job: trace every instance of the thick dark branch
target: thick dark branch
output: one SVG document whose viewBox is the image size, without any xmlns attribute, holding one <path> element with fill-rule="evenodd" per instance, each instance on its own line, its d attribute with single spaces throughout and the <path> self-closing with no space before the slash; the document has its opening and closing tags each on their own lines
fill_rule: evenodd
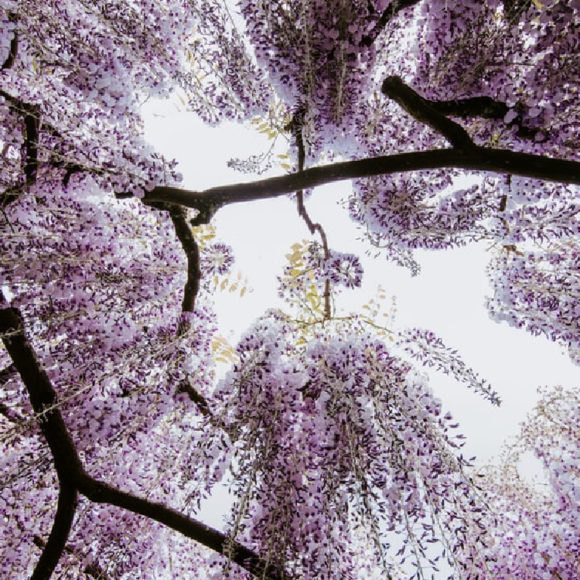
<svg viewBox="0 0 580 580">
<path fill-rule="evenodd" d="M 417 120 L 431 127 L 445 137 L 453 147 L 460 149 L 469 149 L 474 147 L 474 144 L 467 132 L 458 124 L 444 116 L 431 106 L 430 102 L 422 97 L 408 86 L 404 84 L 400 77 L 392 76 L 384 80 L 381 89 L 384 94 L 394 100 L 404 109 Z"/>
<path fill-rule="evenodd" d="M 188 222 L 185 210 L 180 205 L 153 202 L 148 204 L 158 209 L 168 211 L 178 238 L 186 255 L 187 261 L 187 276 L 182 303 L 182 313 L 193 313 L 195 308 L 195 302 L 200 286 L 201 273 L 200 262 L 200 253 L 198 244 Z M 212 415 L 208 402 L 188 381 L 182 381 L 178 387 L 178 392 L 185 392 L 204 415 Z M 176 335 L 181 336 L 187 332 L 190 327 L 189 319 L 181 318 Z"/>
<path fill-rule="evenodd" d="M 35 572 L 35 578 L 49 578 L 65 546 L 69 524 L 73 517 L 77 490 L 92 501 L 111 504 L 148 517 L 171 528 L 221 554 L 230 557 L 230 541 L 226 535 L 161 504 L 149 501 L 116 489 L 89 476 L 83 469 L 75 446 L 57 405 L 57 397 L 48 377 L 42 368 L 25 334 L 23 320 L 18 310 L 8 307 L 0 291 L 0 335 L 27 390 L 34 410 L 39 416 L 39 425 L 52 453 L 60 485 L 59 501 L 54 526 Z M 275 580 L 284 579 L 285 575 L 270 566 L 252 551 L 237 543 L 233 543 L 231 559 L 253 574 Z"/>
<path fill-rule="evenodd" d="M 64 549 L 71 529 L 77 505 L 78 496 L 76 488 L 67 483 L 61 482 L 60 487 L 56 514 L 48 540 L 44 547 L 40 558 L 31 577 L 31 580 L 48 580 L 56 567 Z"/>
<path fill-rule="evenodd" d="M 25 124 L 26 136 L 24 146 L 25 162 L 24 167 L 24 171 L 26 178 L 26 185 L 30 187 L 36 180 L 38 165 L 38 161 L 39 123 L 39 111 L 37 107 L 32 107 L 25 115 Z"/>
<path fill-rule="evenodd" d="M 10 307 L 0 307 L 0 331 L 5 346 L 28 391 L 33 410 L 37 414 L 39 426 L 51 450 L 59 480 L 70 483 L 74 477 L 74 472 L 81 469 L 81 464 L 74 445 L 63 419 L 57 407 L 57 396 L 48 377 L 42 368 L 25 334 L 23 320 L 18 310 Z"/>
<path fill-rule="evenodd" d="M 139 498 L 131 494 L 120 491 L 110 486 L 85 475 L 79 482 L 79 491 L 92 501 L 117 506 L 161 523 L 174 530 L 221 554 L 229 556 L 230 543 L 227 537 L 222 533 L 161 504 Z M 268 565 L 253 552 L 238 543 L 234 543 L 232 547 L 232 561 L 257 576 L 273 579 L 283 579 L 285 575 Z"/>
<path fill-rule="evenodd" d="M 486 96 L 480 96 L 446 101 L 435 101 L 424 99 L 427 104 L 432 108 L 443 115 L 449 115 L 462 118 L 477 117 L 492 119 L 503 119 L 510 109 L 505 103 L 498 101 Z"/>
<path fill-rule="evenodd" d="M 69 535 L 77 504 L 77 492 L 73 482 L 76 472 L 81 469 L 80 460 L 63 419 L 56 406 L 57 397 L 48 377 L 42 368 L 32 348 L 25 335 L 22 317 L 16 309 L 5 307 L 0 309 L 0 332 L 3 336 L 3 342 L 28 391 L 30 400 L 35 413 L 39 416 L 39 425 L 52 453 L 59 482 L 59 494 L 57 510 L 49 538 L 34 571 L 32 578 L 36 580 L 50 578 L 63 552 Z M 4 299 L 0 294 L 0 303 Z"/>
<path fill-rule="evenodd" d="M 444 101 L 434 101 L 425 99 L 425 101 L 430 107 L 443 115 L 448 115 L 463 118 L 477 117 L 491 119 L 503 119 L 510 110 L 506 104 L 486 96 L 475 97 Z M 536 142 L 540 136 L 544 141 L 547 135 L 547 131 L 542 128 L 526 126 L 523 117 L 523 107 L 516 109 L 516 115 L 507 125 L 517 127 L 516 136 L 522 139 L 532 140 Z"/>
<path fill-rule="evenodd" d="M 185 210 L 181 206 L 172 205 L 167 207 L 178 238 L 187 257 L 187 281 L 184 290 L 184 294 L 182 302 L 182 312 L 193 312 L 195 307 L 195 301 L 200 285 L 201 274 L 200 263 L 200 255 L 199 248 L 186 218 Z"/>
<path fill-rule="evenodd" d="M 392 0 L 388 7 L 384 10 L 375 25 L 369 33 L 362 38 L 361 45 L 366 46 L 371 46 L 376 39 L 389 22 L 398 12 L 419 2 L 419 0 Z"/>
<path fill-rule="evenodd" d="M 1 70 L 5 70 L 10 69 L 13 65 L 17 56 L 18 50 L 18 32 L 14 30 L 14 34 L 11 40 L 10 45 L 9 53 L 7 58 L 1 67 Z M 13 16 L 9 14 L 9 17 L 12 21 Z"/>
<path fill-rule="evenodd" d="M 506 150 L 485 148 L 476 146 L 466 150 L 448 149 L 406 153 L 338 163 L 307 169 L 302 172 L 251 182 L 212 188 L 199 192 L 164 186 L 156 188 L 145 195 L 145 202 L 171 202 L 194 208 L 204 204 L 213 199 L 221 205 L 273 198 L 299 190 L 344 180 L 431 169 L 452 168 L 515 175 L 562 183 L 580 184 L 580 162 L 570 161 Z"/>
</svg>

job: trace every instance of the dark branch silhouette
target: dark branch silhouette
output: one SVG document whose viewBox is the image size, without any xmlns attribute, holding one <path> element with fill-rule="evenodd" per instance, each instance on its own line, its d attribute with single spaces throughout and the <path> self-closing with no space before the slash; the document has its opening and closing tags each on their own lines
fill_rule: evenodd
<svg viewBox="0 0 580 580">
<path fill-rule="evenodd" d="M 18 52 L 18 32 L 14 30 L 14 34 L 11 40 L 10 45 L 8 56 L 4 63 L 3 63 L 0 70 L 6 70 L 10 69 L 13 65 L 16 59 Z M 9 13 L 8 16 L 9 20 L 14 21 L 14 15 Z"/>
<path fill-rule="evenodd" d="M 40 122 L 40 110 L 38 106 L 27 103 L 20 99 L 16 98 L 0 89 L 0 95 L 11 105 L 12 109 L 21 114 L 23 118 L 25 131 L 24 132 L 25 137 L 22 147 L 23 170 L 25 178 L 23 183 L 19 184 L 12 190 L 3 192 L 3 204 L 5 205 L 16 199 L 21 191 L 18 190 L 24 190 L 35 183 L 38 169 L 38 153 Z"/>
<path fill-rule="evenodd" d="M 526 109 L 525 105 L 519 104 L 513 109 L 510 109 L 506 103 L 499 101 L 487 96 L 480 96 L 443 101 L 423 100 L 427 105 L 442 115 L 451 116 L 462 118 L 469 118 L 476 117 L 488 119 L 503 120 L 507 113 L 511 110 L 516 113 L 514 117 L 506 123 L 509 126 L 513 126 L 517 127 L 516 136 L 522 139 L 532 140 L 537 143 L 539 137 L 545 140 L 547 136 L 547 129 L 540 127 L 527 126 L 524 116 Z"/>
<path fill-rule="evenodd" d="M 199 247 L 187 219 L 186 213 L 183 207 L 173 204 L 166 204 L 152 203 L 151 206 L 168 212 L 172 221 L 175 231 L 187 259 L 187 276 L 182 303 L 182 313 L 193 313 L 195 308 L 195 302 L 200 286 L 201 275 Z M 185 392 L 196 405 L 202 414 L 212 416 L 208 401 L 187 381 L 182 381 L 178 387 L 178 392 Z M 185 334 L 190 326 L 188 321 L 182 319 L 179 324 L 177 332 L 178 337 Z"/>
<path fill-rule="evenodd" d="M 311 234 L 318 233 L 321 239 L 322 246 L 325 259 L 329 258 L 330 254 L 326 232 L 321 224 L 313 221 L 307 211 L 304 201 L 304 191 L 301 189 L 296 192 L 297 208 L 298 214 L 306 224 Z M 303 173 L 305 166 L 305 149 L 302 131 L 303 122 L 306 111 L 305 107 L 301 107 L 294 115 L 291 121 L 285 128 L 293 134 L 298 151 L 298 171 Z M 324 309 L 325 319 L 331 319 L 330 281 L 326 280 L 324 286 Z"/>
<path fill-rule="evenodd" d="M 79 479 L 79 491 L 90 500 L 95 502 L 118 506 L 134 513 L 142 515 L 163 524 L 187 537 L 191 538 L 218 553 L 227 555 L 230 548 L 230 541 L 224 534 L 202 523 L 192 519 L 177 511 L 160 504 L 143 499 L 119 490 L 85 475 Z M 233 554 L 232 561 L 259 577 L 265 577 L 273 579 L 281 579 L 286 576 L 268 565 L 253 552 L 238 543 L 234 543 L 232 549 Z"/>
<path fill-rule="evenodd" d="M 381 90 L 384 94 L 392 99 L 417 120 L 431 127 L 445 137 L 450 144 L 455 148 L 460 149 L 470 149 L 475 146 L 468 133 L 460 125 L 449 119 L 432 107 L 429 101 L 425 99 L 408 86 L 404 84 L 400 77 L 392 76 L 384 80 Z"/>
<path fill-rule="evenodd" d="M 441 134 L 449 141 L 453 148 L 398 154 L 337 163 L 302 170 L 290 175 L 214 188 L 199 192 L 164 186 L 158 187 L 145 194 L 144 203 L 170 202 L 198 209 L 210 206 L 216 208 L 229 204 L 276 197 L 285 194 L 337 181 L 429 169 L 456 168 L 522 176 L 563 183 L 580 184 L 580 162 L 557 159 L 526 153 L 476 146 L 463 127 L 448 118 L 397 77 L 387 77 L 382 86 L 382 92 L 394 100 L 417 120 L 430 126 Z M 493 109 L 488 99 L 478 100 L 449 101 L 440 108 L 457 111 L 459 107 L 475 110 L 476 106 Z"/>
<path fill-rule="evenodd" d="M 167 209 L 175 229 L 176 234 L 181 244 L 187 259 L 187 281 L 184 290 L 184 294 L 182 302 L 182 312 L 194 312 L 195 302 L 200 285 L 201 274 L 200 263 L 200 253 L 198 245 L 187 221 L 185 210 L 181 206 L 169 205 Z"/>
<path fill-rule="evenodd" d="M 61 480 L 60 484 L 57 508 L 52 528 L 48 539 L 31 577 L 31 580 L 48 580 L 56 567 L 66 545 L 72 525 L 78 501 L 78 493 L 76 488 L 68 483 Z"/>
<path fill-rule="evenodd" d="M 93 501 L 117 506 L 147 517 L 167 526 L 205 546 L 227 557 L 254 575 L 275 580 L 287 579 L 286 575 L 268 564 L 252 551 L 240 544 L 231 541 L 226 535 L 159 503 L 149 501 L 119 490 L 95 479 L 85 472 L 70 434 L 58 407 L 57 395 L 25 334 L 23 318 L 18 310 L 8 306 L 0 291 L 0 332 L 5 346 L 26 388 L 39 425 L 51 451 L 60 486 L 57 512 L 52 530 L 34 572 L 33 579 L 50 578 L 65 548 L 75 510 L 77 491 Z"/>
<path fill-rule="evenodd" d="M 502 119 L 508 113 L 509 108 L 504 102 L 498 101 L 486 96 L 480 96 L 444 101 L 436 101 L 423 99 L 429 106 L 443 115 L 449 115 L 462 118 L 477 117 L 492 119 Z"/>
<path fill-rule="evenodd" d="M 59 494 L 57 510 L 50 535 L 32 576 L 34 580 L 50 578 L 61 556 L 67 541 L 75 511 L 77 493 L 73 482 L 76 472 L 81 470 L 80 460 L 60 412 L 56 409 L 57 397 L 48 377 L 42 368 L 24 332 L 24 323 L 20 314 L 15 308 L 3 307 L 0 311 L 0 331 L 6 348 L 27 389 L 32 406 L 39 419 L 38 423 L 52 453 L 59 483 Z M 5 301 L 0 291 L 0 303 Z"/>
<path fill-rule="evenodd" d="M 374 26 L 368 34 L 364 36 L 361 42 L 361 46 L 371 46 L 376 39 L 389 22 L 398 12 L 419 2 L 419 0 L 392 0 L 388 7 L 384 10 Z"/>
<path fill-rule="evenodd" d="M 272 198 L 304 189 L 343 180 L 430 169 L 455 168 L 504 174 L 510 174 L 562 183 L 580 184 L 580 162 L 552 158 L 519 152 L 475 146 L 467 150 L 448 149 L 406 153 L 342 162 L 306 169 L 302 172 L 251 182 L 211 188 L 200 192 L 165 186 L 157 187 L 145 195 L 144 202 L 171 202 L 194 208 L 205 205 L 209 200 L 213 200 L 219 205 L 223 205 Z"/>
</svg>

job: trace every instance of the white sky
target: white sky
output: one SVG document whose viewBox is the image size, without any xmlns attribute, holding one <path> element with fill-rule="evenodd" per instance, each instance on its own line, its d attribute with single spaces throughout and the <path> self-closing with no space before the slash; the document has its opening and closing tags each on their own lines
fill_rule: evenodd
<svg viewBox="0 0 580 580">
<path fill-rule="evenodd" d="M 489 291 L 485 272 L 488 256 L 484 244 L 452 251 L 416 253 L 423 271 L 413 279 L 407 271 L 386 262 L 384 258 L 369 259 L 362 254 L 369 245 L 356 241 L 360 234 L 338 202 L 349 194 L 349 181 L 317 188 L 306 204 L 313 219 L 323 224 L 332 249 L 358 253 L 366 270 L 362 290 L 344 292 L 341 305 L 352 312 L 375 295 L 378 284 L 385 288 L 388 296 L 385 311 L 390 308 L 390 296 L 397 296 L 397 325 L 431 329 L 449 346 L 458 349 L 465 361 L 498 391 L 503 402 L 499 409 L 446 376 L 433 373 L 431 384 L 445 407 L 460 421 L 460 431 L 467 436 L 466 456 L 476 455 L 482 464 L 498 454 L 504 439 L 517 433 L 518 425 L 537 401 L 536 388 L 543 385 L 571 385 L 580 380 L 580 368 L 572 364 L 559 346 L 544 339 L 490 320 L 484 305 L 484 297 Z M 253 291 L 241 300 L 237 294 L 221 293 L 215 297 L 221 333 L 234 344 L 238 336 L 268 307 L 280 305 L 276 293 L 276 276 L 280 274 L 291 243 L 311 237 L 290 200 L 285 198 L 233 205 L 219 210 L 214 221 L 220 238 L 232 246 L 237 260 L 234 267 L 246 276 Z M 151 102 L 145 106 L 146 135 L 159 152 L 179 161 L 184 178 L 183 187 L 195 190 L 282 174 L 284 170 L 277 168 L 259 177 L 240 174 L 227 167 L 225 162 L 232 157 L 244 158 L 265 152 L 271 144 L 264 137 L 235 124 L 210 129 L 173 105 Z M 220 527 L 220 518 L 210 510 L 206 515 L 207 523 Z M 534 472 L 537 467 L 530 463 L 523 471 Z"/>
</svg>

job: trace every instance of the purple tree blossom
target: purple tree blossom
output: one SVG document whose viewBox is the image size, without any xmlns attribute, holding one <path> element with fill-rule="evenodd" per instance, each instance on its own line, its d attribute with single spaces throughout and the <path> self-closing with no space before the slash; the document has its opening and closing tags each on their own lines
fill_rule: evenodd
<svg viewBox="0 0 580 580">
<path fill-rule="evenodd" d="M 201 0 L 65 1 L 1 0 L 0 5 L 0 387 L 0 572 L 3 577 L 138 578 L 374 578 L 431 577 L 444 559 L 457 578 L 573 578 L 578 566 L 578 395 L 573 389 L 547 390 L 511 453 L 534 452 L 547 472 L 549 490 L 542 494 L 521 480 L 510 462 L 479 477 L 462 454 L 463 438 L 415 365 L 442 370 L 497 403 L 493 388 L 429 330 L 384 331 L 365 316 L 336 317 L 332 301 L 338 287 L 357 288 L 363 279 L 359 257 L 334 250 L 323 226 L 309 218 L 304 194 L 327 182 L 354 179 L 349 213 L 386 257 L 418 273 L 415 248 L 442 250 L 483 240 L 493 246 L 488 307 L 492 317 L 560 342 L 580 362 L 578 247 L 578 33 L 580 6 L 577 0 L 450 2 L 442 0 L 241 1 L 235 3 Z M 210 296 L 234 262 L 231 249 L 201 230 L 222 206 L 283 195 L 296 195 L 298 213 L 316 239 L 297 244 L 279 281 L 287 311 L 266 311 L 228 355 L 236 363 L 217 385 L 214 367 L 222 348 Z M 231 118 L 245 123 L 276 111 L 278 132 L 286 132 L 297 171 L 284 176 L 201 191 L 180 189 L 176 163 L 159 156 L 143 138 L 142 102 L 177 92 L 193 113 L 212 125 Z M 196 520 L 201 502 L 228 480 L 236 501 L 225 533 Z"/>
</svg>

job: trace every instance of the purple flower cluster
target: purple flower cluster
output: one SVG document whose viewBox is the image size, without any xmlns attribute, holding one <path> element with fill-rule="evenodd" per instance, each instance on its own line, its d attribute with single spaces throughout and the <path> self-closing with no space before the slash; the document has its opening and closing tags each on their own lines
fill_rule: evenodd
<svg viewBox="0 0 580 580">
<path fill-rule="evenodd" d="M 431 543 L 446 542 L 457 560 L 474 557 L 479 538 L 485 536 L 483 508 L 479 503 L 464 471 L 466 464 L 460 453 L 461 441 L 449 414 L 444 415 L 422 376 L 414 372 L 408 364 L 391 355 L 386 347 L 354 324 L 328 323 L 324 328 L 300 340 L 302 330 L 277 318 L 264 318 L 246 334 L 238 346 L 240 360 L 222 384 L 219 393 L 228 411 L 229 431 L 237 433 L 234 460 L 238 501 L 230 531 L 271 556 L 273 562 L 297 576 L 311 578 L 343 577 L 363 568 L 370 577 L 391 572 L 409 556 L 420 567 L 430 558 L 424 552 Z M 462 546 L 460 530 L 470 537 L 471 553 Z M 398 538 L 403 547 L 398 551 L 393 547 Z M 422 547 L 413 556 L 413 544 Z M 363 542 L 357 530 L 366 536 Z"/>
<path fill-rule="evenodd" d="M 396 343 L 411 360 L 419 362 L 424 366 L 434 368 L 455 378 L 458 382 L 462 382 L 487 399 L 493 404 L 500 405 L 499 397 L 486 380 L 481 378 L 470 368 L 465 363 L 457 351 L 446 346 L 441 339 L 431 331 L 422 329 L 413 328 L 401 332 Z"/>
<path fill-rule="evenodd" d="M 352 150 L 352 131 L 358 103 L 367 97 L 375 55 L 374 47 L 363 46 L 362 40 L 372 26 L 383 2 L 356 0 L 348 0 L 335 5 L 320 0 L 290 3 L 279 0 L 267 3 L 257 0 L 242 0 L 239 5 L 246 22 L 246 32 L 253 45 L 258 63 L 268 72 L 269 79 L 276 91 L 291 108 L 306 103 L 307 109 L 303 130 L 308 149 L 307 154 L 316 160 L 324 150 L 328 154 L 335 154 Z"/>
<path fill-rule="evenodd" d="M 203 249 L 201 262 L 202 276 L 221 275 L 227 274 L 230 270 L 234 262 L 234 259 L 231 247 L 221 242 L 217 242 L 208 245 Z"/>
<path fill-rule="evenodd" d="M 360 287 L 362 282 L 363 270 L 358 257 L 353 254 L 338 252 L 331 252 L 330 257 L 323 262 L 322 275 L 323 279 L 328 280 L 333 285 L 341 285 L 350 288 Z"/>
<path fill-rule="evenodd" d="M 532 251 L 520 251 L 506 248 L 492 262 L 488 268 L 494 294 L 487 301 L 487 306 L 491 317 L 498 321 L 505 321 L 512 326 L 521 327 L 536 335 L 543 335 L 564 345 L 568 350 L 573 361 L 580 365 L 580 336 L 578 331 L 580 316 L 580 303 L 578 299 L 578 289 L 580 285 L 580 255 L 575 237 Z"/>
<path fill-rule="evenodd" d="M 580 395 L 578 388 L 557 387 L 542 388 L 540 401 L 524 423 L 517 439 L 506 451 L 502 465 L 488 472 L 487 495 L 496 514 L 496 520 L 493 530 L 494 541 L 489 550 L 489 573 L 491 577 L 532 577 L 544 580 L 555 578 L 574 578 L 577 574 L 578 562 L 580 558 L 580 521 L 578 509 L 580 481 L 578 442 L 580 435 L 579 413 Z M 530 453 L 540 460 L 546 477 L 546 483 L 530 482 L 517 471 L 524 454 Z"/>
<path fill-rule="evenodd" d="M 3 290 L 8 290 L 11 304 L 21 310 L 40 362 L 58 392 L 60 409 L 87 470 L 114 486 L 179 507 L 184 498 L 198 499 L 208 490 L 209 475 L 200 487 L 199 481 L 180 477 L 189 469 L 189 458 L 182 450 L 200 445 L 199 433 L 208 429 L 193 402 L 178 394 L 187 383 L 204 396 L 209 396 L 214 382 L 211 340 L 216 332 L 214 315 L 200 295 L 188 334 L 178 335 L 181 292 L 185 282 L 185 259 L 167 216 L 153 212 L 135 200 L 113 201 L 94 188 L 79 191 L 76 200 L 57 192 L 26 194 L 6 208 L 0 241 L 0 267 Z M 0 529 L 0 577 L 16 577 L 27 574 L 38 557 L 39 547 L 37 541 L 51 525 L 58 486 L 48 450 L 36 426 L 36 420 L 17 372 L 3 374 L 0 404 L 0 433 L 1 513 L 8 518 Z M 149 523 L 144 533 L 140 517 L 111 508 L 84 503 L 58 570 L 68 570 L 80 579 L 89 563 L 113 576 L 164 569 L 164 553 L 154 548 L 161 542 L 176 542 L 157 524 Z M 189 550 L 182 555 L 183 569 L 199 567 L 199 552 Z M 213 457 L 198 462 L 198 470 L 215 470 Z M 0 353 L 0 369 L 11 368 L 5 350 Z M 138 545 L 126 543 L 130 536 L 140 537 Z"/>
<path fill-rule="evenodd" d="M 290 1 L 238 0 L 245 31 L 230 2 L 215 0 L 3 0 L 0 4 L 0 282 L 2 304 L 20 309 L 38 362 L 58 393 L 58 406 L 87 472 L 113 485 L 191 514 L 223 479 L 231 478 L 237 502 L 227 530 L 268 562 L 299 578 L 393 578 L 433 569 L 444 559 L 463 578 L 576 578 L 579 558 L 579 397 L 575 389 L 547 389 L 503 467 L 487 474 L 478 490 L 461 451 L 463 437 L 414 366 L 415 361 L 451 374 L 495 403 L 498 395 L 432 332 L 415 329 L 399 334 L 399 344 L 389 348 L 367 332 L 361 319 L 329 320 L 330 290 L 361 286 L 362 268 L 357 256 L 299 243 L 280 281 L 283 297 L 309 314 L 292 323 L 280 312 L 269 312 L 244 335 L 237 348 L 238 361 L 217 388 L 213 383 L 217 325 L 203 283 L 192 312 L 180 313 L 188 263 L 169 216 L 134 199 L 117 200 L 110 192 L 141 196 L 158 185 L 178 182 L 176 164 L 157 155 L 144 140 L 140 103 L 180 88 L 191 110 L 209 123 L 267 114 L 271 104 L 280 118 L 293 112 L 294 138 L 301 134 L 308 164 L 338 156 L 356 158 L 449 147 L 441 134 L 406 114 L 378 91 L 386 76 L 396 75 L 466 128 L 476 144 L 577 160 L 579 0 L 397 2 L 393 0 Z M 415 248 L 444 249 L 486 239 L 500 249 L 489 270 L 494 292 L 487 304 L 492 317 L 560 342 L 580 364 L 580 281 L 578 188 L 513 177 L 476 177 L 469 183 L 458 170 L 440 169 L 357 181 L 350 205 L 351 215 L 388 256 L 416 273 Z M 0 358 L 0 577 L 30 577 L 52 524 L 59 486 L 50 454 L 22 382 L 5 348 Z M 172 577 L 247 578 L 226 558 L 211 556 L 184 538 L 130 512 L 82 501 L 55 574 L 63 577 Z M 224 275 L 232 265 L 232 252 L 224 243 L 202 244 L 201 268 L 206 275 Z M 540 493 L 521 479 L 514 467 L 524 451 L 532 451 L 546 470 L 549 486 Z M 460 109 L 468 98 L 491 98 L 490 110 Z"/>
</svg>

